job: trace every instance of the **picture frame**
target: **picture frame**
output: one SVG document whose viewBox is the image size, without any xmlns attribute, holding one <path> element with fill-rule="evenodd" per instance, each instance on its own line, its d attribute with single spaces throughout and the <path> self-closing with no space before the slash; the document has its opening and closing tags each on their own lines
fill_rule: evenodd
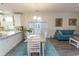
<svg viewBox="0 0 79 59">
<path fill-rule="evenodd" d="M 77 18 L 69 18 L 69 26 L 76 26 L 77 24 Z"/>
<path fill-rule="evenodd" d="M 63 18 L 56 18 L 56 22 L 54 23 L 56 23 L 56 27 L 61 27 L 62 25 Z"/>
</svg>

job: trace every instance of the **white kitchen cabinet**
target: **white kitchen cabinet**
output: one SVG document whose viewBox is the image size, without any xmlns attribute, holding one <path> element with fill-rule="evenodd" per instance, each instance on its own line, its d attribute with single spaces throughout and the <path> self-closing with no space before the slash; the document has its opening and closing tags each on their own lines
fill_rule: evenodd
<svg viewBox="0 0 79 59">
<path fill-rule="evenodd" d="M 4 36 L 0 37 L 0 56 L 4 56 L 5 55 L 11 50 L 19 43 L 22 41 L 23 37 L 22 35 L 24 35 L 20 32 L 14 32 L 13 35 L 11 31 L 10 33 L 7 33 L 6 36 Z M 3 35 L 5 34 L 4 32 Z"/>
<path fill-rule="evenodd" d="M 3 27 L 4 25 L 4 21 L 3 17 L 5 16 L 1 15 L 0 16 L 0 27 Z"/>
<path fill-rule="evenodd" d="M 15 26 L 21 26 L 21 15 L 19 14 L 15 14 L 14 17 L 14 22 Z"/>
</svg>

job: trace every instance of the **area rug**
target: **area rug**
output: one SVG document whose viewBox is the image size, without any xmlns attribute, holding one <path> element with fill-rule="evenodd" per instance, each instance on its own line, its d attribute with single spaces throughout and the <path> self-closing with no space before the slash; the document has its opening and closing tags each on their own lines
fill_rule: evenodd
<svg viewBox="0 0 79 59">
<path fill-rule="evenodd" d="M 18 44 L 16 48 L 15 48 L 6 55 L 7 56 L 28 56 L 27 53 L 27 43 L 23 42 L 22 41 L 19 45 Z M 45 50 L 45 56 L 58 56 L 59 55 L 57 51 L 53 45 L 51 44 L 50 39 L 46 39 L 45 48 L 44 46 Z"/>
</svg>

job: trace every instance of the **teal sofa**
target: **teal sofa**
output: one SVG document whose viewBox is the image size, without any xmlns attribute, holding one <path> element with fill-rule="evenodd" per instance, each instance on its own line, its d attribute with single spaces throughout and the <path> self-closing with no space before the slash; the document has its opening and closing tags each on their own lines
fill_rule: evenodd
<svg viewBox="0 0 79 59">
<path fill-rule="evenodd" d="M 68 41 L 70 37 L 73 37 L 74 35 L 74 30 L 56 30 L 55 34 L 55 38 L 58 40 L 64 41 Z"/>
</svg>

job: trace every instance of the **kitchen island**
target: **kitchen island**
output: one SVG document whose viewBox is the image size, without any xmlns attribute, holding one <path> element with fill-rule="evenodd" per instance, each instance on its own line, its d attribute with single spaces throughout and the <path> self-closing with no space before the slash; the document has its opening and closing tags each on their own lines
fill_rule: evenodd
<svg viewBox="0 0 79 59">
<path fill-rule="evenodd" d="M 23 33 L 18 31 L 19 32 L 13 31 L 10 31 L 6 32 L 0 32 L 0 56 L 4 56 L 5 55 L 12 49 L 19 43 L 23 40 Z"/>
</svg>

